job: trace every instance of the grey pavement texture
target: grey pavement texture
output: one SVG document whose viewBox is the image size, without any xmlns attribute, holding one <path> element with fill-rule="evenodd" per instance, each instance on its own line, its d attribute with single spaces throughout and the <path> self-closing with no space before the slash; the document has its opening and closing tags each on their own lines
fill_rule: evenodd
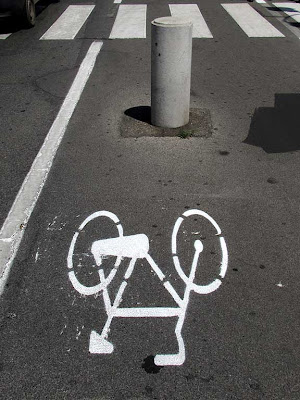
<svg viewBox="0 0 300 400">
<path fill-rule="evenodd" d="M 1 326 L 0 397 L 4 399 L 217 399 L 247 399 L 298 400 L 300 396 L 299 249 L 299 123 L 298 119 L 300 84 L 299 75 L 300 55 L 299 40 L 275 19 L 271 22 L 285 34 L 286 38 L 250 39 L 233 23 L 217 1 L 202 0 L 201 7 L 206 20 L 213 21 L 213 39 L 193 40 L 191 107 L 211 111 L 212 135 L 208 137 L 151 137 L 125 138 L 120 135 L 125 110 L 135 107 L 150 107 L 150 34 L 143 40 L 107 40 L 117 9 L 111 2 L 96 2 L 95 11 L 75 41 L 41 42 L 37 40 L 68 2 L 50 5 L 41 13 L 33 30 L 18 32 L 1 44 L 1 115 L 4 121 L 1 136 L 1 217 L 3 221 L 22 182 L 67 93 L 79 65 L 93 40 L 103 40 L 104 44 L 93 71 L 72 118 L 43 191 L 28 225 L 1 302 Z M 172 264 L 171 237 L 174 222 L 184 211 L 195 208 L 208 212 L 220 226 L 228 247 L 229 265 L 224 282 L 218 290 L 208 296 L 192 293 L 183 330 L 186 353 L 186 363 L 177 367 L 151 368 L 151 357 L 160 352 L 176 352 L 177 346 L 174 331 L 177 318 L 114 319 L 109 337 L 116 347 L 112 355 L 89 355 L 88 344 L 91 330 L 101 331 L 106 319 L 102 296 L 83 297 L 76 292 L 68 279 L 67 256 L 73 234 L 86 217 L 98 210 L 109 210 L 119 217 L 126 235 L 145 233 L 149 238 L 151 255 L 181 295 L 184 287 Z M 136 266 L 124 297 L 124 306 L 172 306 L 172 300 L 144 260 Z M 208 250 L 204 253 L 196 280 L 203 283 L 216 275 L 215 259 L 220 255 L 208 227 L 195 217 L 184 229 L 180 251 L 187 271 L 193 257 L 193 240 L 199 236 Z M 87 284 L 94 284 L 96 276 L 90 251 L 92 241 L 115 236 L 115 226 L 97 221 L 83 232 L 76 255 L 84 265 L 78 273 L 85 276 Z M 148 1 L 148 21 L 168 13 L 167 2 Z M 121 281 L 125 266 L 123 264 L 111 288 L 112 298 Z"/>
</svg>

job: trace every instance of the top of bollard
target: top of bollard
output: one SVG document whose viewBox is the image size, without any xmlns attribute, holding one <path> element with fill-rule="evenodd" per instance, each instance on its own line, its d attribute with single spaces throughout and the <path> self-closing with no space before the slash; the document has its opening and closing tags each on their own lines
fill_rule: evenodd
<svg viewBox="0 0 300 400">
<path fill-rule="evenodd" d="M 191 26 L 193 25 L 192 21 L 187 18 L 183 17 L 175 17 L 170 16 L 166 17 L 163 17 L 157 18 L 151 22 L 152 25 L 164 27 L 174 27 L 187 26 Z"/>
</svg>

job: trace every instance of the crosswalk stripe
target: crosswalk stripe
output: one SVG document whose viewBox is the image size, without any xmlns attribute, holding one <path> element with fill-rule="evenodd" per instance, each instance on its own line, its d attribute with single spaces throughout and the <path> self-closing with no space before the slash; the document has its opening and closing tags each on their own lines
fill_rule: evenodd
<svg viewBox="0 0 300 400">
<path fill-rule="evenodd" d="M 95 5 L 70 5 L 51 27 L 48 30 L 39 40 L 63 40 L 74 39 L 77 34 L 89 16 L 93 9 L 94 9 Z"/>
<path fill-rule="evenodd" d="M 110 39 L 127 39 L 142 38 L 146 38 L 146 21 L 147 5 L 120 5 L 110 36 Z"/>
<path fill-rule="evenodd" d="M 284 35 L 271 24 L 255 10 L 248 4 L 242 3 L 232 3 L 228 4 L 222 4 L 223 8 L 227 11 L 245 33 L 250 37 L 284 37 Z"/>
<path fill-rule="evenodd" d="M 114 0 L 114 4 L 120 4 L 116 18 L 109 39 L 118 39 L 146 38 L 146 25 L 147 5 L 134 5 L 136 4 L 127 5 L 121 4 L 123 0 Z M 285 36 L 247 3 L 223 3 L 222 6 L 249 37 L 283 37 Z M 39 40 L 57 40 L 74 39 L 93 10 L 96 5 L 70 5 L 65 11 Z M 214 38 L 197 4 L 169 4 L 171 16 L 189 18 L 193 23 L 193 38 Z M 296 4 L 291 2 L 274 2 L 273 5 L 295 20 L 296 22 L 300 23 L 300 4 Z M 12 33 L 0 34 L 0 41 L 8 38 Z M 266 4 L 265 0 L 255 0 L 256 3 Z"/>
<path fill-rule="evenodd" d="M 7 33 L 9 34 L 0 34 L 0 40 L 4 40 L 8 38 L 11 34 L 12 33 Z"/>
<path fill-rule="evenodd" d="M 172 16 L 177 17 L 182 17 L 187 18 L 193 22 L 193 38 L 214 38 L 208 27 L 199 9 L 197 4 L 169 4 L 170 11 Z"/>
<path fill-rule="evenodd" d="M 275 2 L 277 3 L 273 3 L 274 6 L 278 8 L 297 22 L 300 23 L 300 4 L 298 3 L 299 4 L 289 2 L 285 2 L 279 3 Z"/>
</svg>

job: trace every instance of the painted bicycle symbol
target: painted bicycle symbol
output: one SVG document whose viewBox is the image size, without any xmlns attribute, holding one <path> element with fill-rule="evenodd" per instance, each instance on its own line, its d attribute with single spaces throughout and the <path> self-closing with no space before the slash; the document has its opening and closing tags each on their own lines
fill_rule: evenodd
<svg viewBox="0 0 300 400">
<path fill-rule="evenodd" d="M 192 291 L 199 294 L 210 294 L 219 288 L 226 273 L 228 262 L 228 255 L 226 243 L 220 228 L 214 219 L 206 213 L 196 209 L 184 212 L 175 222 L 172 234 L 171 247 L 174 266 L 185 286 L 184 295 L 180 297 L 170 282 L 166 278 L 162 271 L 149 254 L 149 239 L 145 234 L 125 235 L 118 217 L 110 211 L 98 211 L 86 218 L 72 238 L 68 254 L 69 278 L 73 286 L 82 295 L 94 295 L 102 292 L 107 318 L 106 322 L 100 334 L 93 330 L 90 335 L 89 352 L 96 354 L 111 354 L 114 350 L 114 345 L 108 341 L 108 335 L 113 318 L 137 318 L 178 317 L 175 332 L 178 344 L 178 352 L 174 354 L 157 354 L 154 359 L 156 366 L 181 365 L 185 362 L 185 347 L 182 335 L 182 330 L 190 297 Z M 183 222 L 188 218 L 194 216 L 203 217 L 211 224 L 219 241 L 221 257 L 219 268 L 219 276 L 207 285 L 199 285 L 195 283 L 195 275 L 198 267 L 200 255 L 204 248 L 203 242 L 198 239 L 193 242 L 194 254 L 189 274 L 185 273 L 180 262 L 177 250 L 178 232 Z M 149 264 L 177 305 L 177 307 L 120 307 L 128 281 L 133 273 L 137 259 L 145 259 Z M 89 223 L 101 216 L 109 219 L 116 225 L 118 236 L 112 238 L 97 240 L 92 243 L 91 251 L 98 269 L 99 283 L 93 286 L 87 286 L 81 283 L 75 274 L 73 262 L 76 243 L 80 234 Z M 129 258 L 130 260 L 122 281 L 117 291 L 115 299 L 111 302 L 108 288 L 115 276 L 123 258 Z M 106 277 L 102 266 L 103 259 L 112 256 L 117 257 L 114 266 Z"/>
</svg>

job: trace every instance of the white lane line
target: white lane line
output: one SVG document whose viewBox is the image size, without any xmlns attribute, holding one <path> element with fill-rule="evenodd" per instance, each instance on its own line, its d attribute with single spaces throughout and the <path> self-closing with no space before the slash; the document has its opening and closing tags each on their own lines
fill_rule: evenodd
<svg viewBox="0 0 300 400">
<path fill-rule="evenodd" d="M 11 34 L 12 33 L 7 33 L 9 34 L 0 34 L 0 40 L 4 40 L 8 38 Z"/>
<path fill-rule="evenodd" d="M 267 4 L 265 0 L 254 0 L 257 2 L 255 3 L 263 4 Z"/>
<path fill-rule="evenodd" d="M 121 0 L 114 0 L 114 1 L 115 4 L 119 4 L 123 1 Z"/>
<path fill-rule="evenodd" d="M 146 38 L 146 21 L 147 5 L 120 5 L 110 36 L 110 39 L 127 39 L 142 38 Z"/>
<path fill-rule="evenodd" d="M 98 55 L 104 42 L 93 42 L 80 66 L 79 70 L 54 122 L 49 131 L 40 150 L 35 159 L 19 191 L 7 217 L 0 231 L 0 295 L 2 294 L 14 259 L 22 239 L 24 231 L 45 183 L 56 153 L 66 130 L 67 126 L 95 64 Z"/>
<path fill-rule="evenodd" d="M 242 3 L 234 3 L 232 4 L 222 4 L 223 8 L 227 11 L 245 33 L 250 37 L 284 37 L 284 35 L 272 25 L 263 17 L 255 10 L 248 4 Z"/>
<path fill-rule="evenodd" d="M 51 27 L 48 30 L 39 40 L 67 40 L 74 39 L 77 34 L 93 10 L 95 6 L 93 5 L 70 5 Z"/>
<path fill-rule="evenodd" d="M 199 9 L 197 4 L 169 4 L 170 11 L 172 16 L 177 17 L 183 17 L 188 19 L 193 22 L 193 38 L 214 38 L 208 27 Z"/>
<path fill-rule="evenodd" d="M 276 2 L 277 3 L 272 3 L 274 6 L 278 8 L 282 11 L 287 15 L 289 16 L 295 21 L 299 23 L 300 23 L 300 5 L 299 3 L 283 2 L 278 3 Z"/>
</svg>

